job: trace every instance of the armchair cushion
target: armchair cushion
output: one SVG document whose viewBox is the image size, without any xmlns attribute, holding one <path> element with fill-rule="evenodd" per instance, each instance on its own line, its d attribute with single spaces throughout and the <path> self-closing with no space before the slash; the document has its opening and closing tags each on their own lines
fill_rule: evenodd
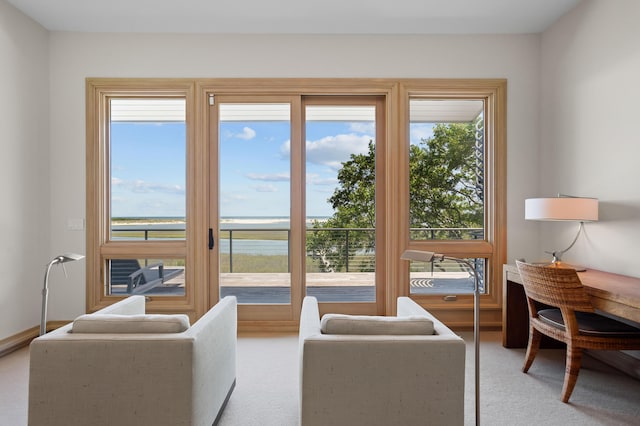
<svg viewBox="0 0 640 426">
<path fill-rule="evenodd" d="M 365 316 L 338 314 L 326 314 L 322 317 L 321 324 L 321 334 L 328 334 L 357 335 L 434 335 L 434 326 L 432 320 L 424 316 L 409 316 L 399 317 L 377 316 Z"/>
<path fill-rule="evenodd" d="M 104 334 L 113 333 L 117 334 L 122 333 L 180 333 L 186 331 L 190 325 L 188 316 L 183 314 L 169 315 L 157 314 L 124 315 L 112 314 L 86 314 L 80 316 L 74 320 L 72 328 L 72 333 L 91 333 Z"/>
</svg>

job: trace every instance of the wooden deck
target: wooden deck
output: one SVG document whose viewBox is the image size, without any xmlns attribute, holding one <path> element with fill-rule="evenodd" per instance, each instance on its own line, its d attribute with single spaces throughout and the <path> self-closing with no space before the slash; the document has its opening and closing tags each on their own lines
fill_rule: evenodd
<svg viewBox="0 0 640 426">
<path fill-rule="evenodd" d="M 290 303 L 290 273 L 223 273 L 220 277 L 220 292 L 222 297 L 229 295 L 235 295 L 240 303 Z M 307 295 L 316 296 L 320 302 L 366 302 L 375 301 L 374 273 L 307 273 L 306 278 Z M 465 294 L 472 293 L 474 285 L 472 278 L 465 272 L 426 272 L 422 273 L 412 273 L 411 284 L 411 294 Z M 182 274 L 150 290 L 147 294 L 152 295 L 184 295 L 184 275 Z"/>
</svg>

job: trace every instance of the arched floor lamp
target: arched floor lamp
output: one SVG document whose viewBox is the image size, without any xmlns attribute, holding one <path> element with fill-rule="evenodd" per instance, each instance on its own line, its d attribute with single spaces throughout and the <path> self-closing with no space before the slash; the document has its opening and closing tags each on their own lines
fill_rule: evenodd
<svg viewBox="0 0 640 426">
<path fill-rule="evenodd" d="M 48 302 L 48 286 L 49 274 L 51 269 L 53 265 L 58 264 L 65 264 L 63 263 L 79 260 L 86 256 L 78 254 L 72 253 L 68 253 L 66 254 L 60 255 L 52 259 L 47 265 L 45 274 L 44 279 L 44 284 L 42 292 L 42 309 L 39 336 L 45 335 L 46 331 L 47 304 Z M 64 265 L 62 265 L 64 270 L 66 276 L 66 269 L 64 269 Z"/>
<path fill-rule="evenodd" d="M 480 300 L 479 283 L 479 277 L 477 271 L 471 263 L 464 259 L 452 257 L 437 253 L 417 250 L 407 250 L 400 256 L 403 260 L 427 262 L 441 262 L 445 260 L 453 261 L 467 266 L 473 273 L 474 277 L 474 336 L 475 388 L 475 424 L 479 425 L 480 421 L 479 388 L 480 388 L 479 371 L 479 338 L 480 334 L 479 323 L 479 304 Z"/>
</svg>

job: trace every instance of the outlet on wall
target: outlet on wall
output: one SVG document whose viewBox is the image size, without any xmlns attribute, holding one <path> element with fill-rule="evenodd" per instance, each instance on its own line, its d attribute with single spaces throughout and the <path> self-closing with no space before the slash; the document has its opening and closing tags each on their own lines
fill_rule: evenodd
<svg viewBox="0 0 640 426">
<path fill-rule="evenodd" d="M 70 230 L 76 230 L 76 231 L 80 230 L 84 230 L 84 219 L 82 218 L 69 218 L 67 221 L 67 229 Z"/>
</svg>

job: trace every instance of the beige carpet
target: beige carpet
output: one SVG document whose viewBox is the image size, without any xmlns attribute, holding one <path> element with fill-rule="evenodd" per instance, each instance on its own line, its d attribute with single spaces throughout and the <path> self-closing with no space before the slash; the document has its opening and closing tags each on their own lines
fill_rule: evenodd
<svg viewBox="0 0 640 426">
<path fill-rule="evenodd" d="M 570 404 L 563 404 L 559 399 L 564 369 L 564 350 L 541 350 L 528 375 L 520 372 L 525 350 L 503 349 L 499 332 L 483 332 L 481 342 L 481 424 L 489 426 L 498 425 L 640 425 L 640 381 L 621 374 L 596 360 L 586 357 Z M 298 360 L 296 335 L 268 335 L 244 335 L 239 338 L 237 386 L 221 419 L 220 426 L 297 426 L 298 408 Z M 0 426 L 26 426 L 28 363 L 28 350 L 21 350 L 0 359 Z M 465 416 L 467 425 L 474 425 L 473 364 L 472 333 L 461 333 L 468 343 L 466 407 Z"/>
</svg>

